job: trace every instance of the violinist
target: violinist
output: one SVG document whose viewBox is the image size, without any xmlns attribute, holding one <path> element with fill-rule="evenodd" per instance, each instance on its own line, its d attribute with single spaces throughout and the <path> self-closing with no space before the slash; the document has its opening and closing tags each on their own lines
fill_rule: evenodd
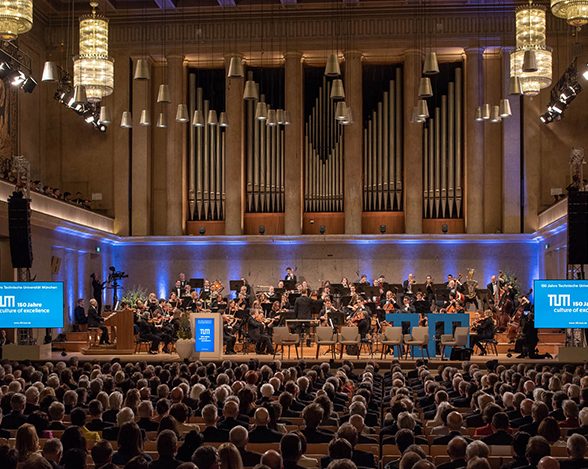
<svg viewBox="0 0 588 469">
<path fill-rule="evenodd" d="M 150 292 L 148 296 L 147 305 L 146 305 L 148 310 L 152 313 L 159 307 L 159 303 L 156 295 L 154 292 Z"/>
<path fill-rule="evenodd" d="M 464 312 L 463 302 L 460 298 L 464 296 L 456 291 L 450 291 L 449 297 L 449 301 L 444 312 L 449 313 L 460 313 Z"/>
<path fill-rule="evenodd" d="M 277 284 L 277 289 L 280 290 L 285 290 L 285 285 L 283 280 L 279 280 Z"/>
<path fill-rule="evenodd" d="M 360 278 L 358 283 L 362 285 L 363 286 L 370 286 L 370 284 L 366 274 L 362 274 Z"/>
<path fill-rule="evenodd" d="M 411 304 L 411 300 L 410 296 L 405 295 L 403 298 L 402 305 L 399 312 L 404 313 L 415 313 L 415 307 Z"/>
<path fill-rule="evenodd" d="M 186 301 L 185 301 L 183 306 L 186 311 L 196 312 L 198 310 L 198 306 L 200 302 L 196 290 L 193 290 L 190 295 L 190 298 Z"/>
<path fill-rule="evenodd" d="M 223 311 L 227 308 L 227 303 L 223 296 L 219 293 L 216 293 L 213 297 L 213 298 L 210 305 L 211 311 L 216 312 Z"/>
<path fill-rule="evenodd" d="M 343 277 L 340 282 L 343 288 L 345 289 L 350 288 L 350 284 L 348 279 L 347 277 Z"/>
<path fill-rule="evenodd" d="M 470 335 L 470 339 L 472 348 L 477 345 L 480 350 L 482 355 L 487 355 L 487 351 L 482 342 L 488 340 L 493 339 L 496 331 L 492 310 L 486 310 L 483 314 L 483 316 L 473 323 L 472 328 L 473 333 Z"/>
<path fill-rule="evenodd" d="M 178 307 L 180 305 L 180 301 L 175 291 L 172 291 L 169 298 L 168 303 L 174 308 Z"/>
<path fill-rule="evenodd" d="M 270 336 L 267 334 L 266 329 L 265 319 L 261 310 L 259 309 L 254 309 L 247 322 L 249 339 L 256 345 L 256 354 L 273 354 L 273 348 Z"/>
<path fill-rule="evenodd" d="M 222 315 L 223 325 L 223 342 L 225 346 L 225 355 L 235 355 L 234 347 L 236 342 L 236 336 L 233 331 L 232 318 L 225 314 Z"/>
<path fill-rule="evenodd" d="M 425 297 L 424 293 L 419 289 L 416 293 L 415 301 L 413 303 L 416 312 L 422 315 L 429 313 L 431 309 L 431 305 L 429 301 Z"/>
<path fill-rule="evenodd" d="M 333 305 L 331 299 L 327 297 L 323 302 L 323 306 L 319 314 L 319 318 L 321 326 L 325 326 L 334 327 L 342 324 L 338 324 L 337 318 L 333 319 L 334 313 L 340 313 Z"/>
<path fill-rule="evenodd" d="M 191 286 L 187 283 L 184 287 L 182 294 L 180 298 L 180 303 L 181 307 L 185 308 L 185 304 L 186 306 L 191 300 Z"/>
<path fill-rule="evenodd" d="M 359 333 L 363 340 L 369 331 L 370 324 L 368 311 L 366 310 L 364 299 L 358 298 L 353 308 L 354 312 L 348 320 L 348 324 L 357 326 Z"/>
<path fill-rule="evenodd" d="M 271 285 L 266 295 L 267 295 L 268 300 L 273 303 L 273 302 L 278 301 L 279 297 L 275 290 L 275 286 Z"/>
<path fill-rule="evenodd" d="M 207 278 L 204 281 L 203 287 L 200 291 L 199 297 L 201 301 L 205 302 L 210 300 L 211 296 L 211 291 L 210 282 Z"/>
</svg>

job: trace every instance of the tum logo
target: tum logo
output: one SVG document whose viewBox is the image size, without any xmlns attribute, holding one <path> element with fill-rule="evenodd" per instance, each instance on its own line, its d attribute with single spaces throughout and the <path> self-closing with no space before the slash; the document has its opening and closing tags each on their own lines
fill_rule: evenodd
<svg viewBox="0 0 588 469">
<path fill-rule="evenodd" d="M 548 294 L 549 302 L 549 306 L 557 307 L 570 306 L 571 302 L 571 295 L 567 294 Z"/>
<path fill-rule="evenodd" d="M 15 296 L 0 296 L 0 307 L 15 307 Z"/>
</svg>

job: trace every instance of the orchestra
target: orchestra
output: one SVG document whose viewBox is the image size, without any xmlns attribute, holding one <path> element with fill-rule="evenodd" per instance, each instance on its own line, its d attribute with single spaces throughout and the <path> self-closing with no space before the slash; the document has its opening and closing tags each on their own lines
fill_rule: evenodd
<svg viewBox="0 0 588 469">
<path fill-rule="evenodd" d="M 390 314 L 419 313 L 419 326 L 427 326 L 427 314 L 436 312 L 450 314 L 477 311 L 483 306 L 484 312 L 472 325 L 471 345 L 479 348 L 482 355 L 487 353 L 484 343 L 495 336 L 497 331 L 505 330 L 511 343 L 520 342 L 514 350 L 521 351 L 522 330 L 530 327 L 528 313 L 532 308 L 529 294 L 521 295 L 515 278 L 510 278 L 502 272 L 492 275 L 485 291 L 479 290 L 474 269 L 467 269 L 466 280 L 462 282 L 462 275 L 447 275 L 447 283 L 437 284 L 429 274 L 420 285 L 412 272 L 401 284 L 389 284 L 381 274 L 371 284 L 364 273 L 355 284 L 343 276 L 338 284 L 323 280 L 318 289 L 311 289 L 307 280 L 298 281 L 293 268 L 287 267 L 284 278 L 271 285 L 250 285 L 245 278 L 231 282 L 231 292 L 226 294 L 224 285 L 218 280 L 200 279 L 186 280 L 185 274 L 181 273 L 167 297 L 159 299 L 153 291 L 144 299 L 139 297 L 132 306 L 135 313 L 135 334 L 142 340 L 151 341 L 151 353 L 168 352 L 177 336 L 179 317 L 183 312 L 194 313 L 206 312 L 219 313 L 222 318 L 225 354 L 234 354 L 237 342 L 254 344 L 257 354 L 273 353 L 272 336 L 274 326 L 289 326 L 291 330 L 310 337 L 315 326 L 331 327 L 336 332 L 341 326 L 356 326 L 362 340 L 374 340 L 388 325 L 387 318 Z M 89 316 L 102 330 L 100 343 L 109 343 L 108 330 L 97 319 L 96 304 L 94 300 L 89 311 Z M 525 342 L 524 350 L 528 355 L 534 344 Z M 402 320 L 403 330 L 407 323 Z"/>
</svg>

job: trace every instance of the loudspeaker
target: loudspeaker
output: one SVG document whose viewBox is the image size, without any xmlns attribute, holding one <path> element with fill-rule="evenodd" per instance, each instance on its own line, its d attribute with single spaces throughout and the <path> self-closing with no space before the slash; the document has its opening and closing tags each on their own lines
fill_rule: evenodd
<svg viewBox="0 0 588 469">
<path fill-rule="evenodd" d="M 588 264 L 588 192 L 584 191 L 569 191 L 568 197 L 568 264 Z"/>
<path fill-rule="evenodd" d="M 8 200 L 9 232 L 11 258 L 13 268 L 32 268 L 33 257 L 31 237 L 30 220 L 31 213 L 30 208 L 30 201 L 24 197 L 22 193 L 14 191 Z"/>
</svg>

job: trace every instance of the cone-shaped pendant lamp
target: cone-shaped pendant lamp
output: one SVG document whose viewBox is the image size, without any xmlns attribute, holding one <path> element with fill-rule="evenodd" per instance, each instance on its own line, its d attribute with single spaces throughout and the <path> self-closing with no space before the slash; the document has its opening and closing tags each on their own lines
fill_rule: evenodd
<svg viewBox="0 0 588 469">
<path fill-rule="evenodd" d="M 101 106 L 100 109 L 99 119 L 100 123 L 105 125 L 108 126 L 112 122 L 110 110 L 109 108 L 105 106 Z"/>
<path fill-rule="evenodd" d="M 141 112 L 139 124 L 141 126 L 147 127 L 151 125 L 150 119 L 148 111 L 144 109 Z"/>
<path fill-rule="evenodd" d="M 221 112 L 219 118 L 219 126 L 225 128 L 229 126 L 229 123 L 226 112 Z"/>
<path fill-rule="evenodd" d="M 341 75 L 341 73 L 338 58 L 336 54 L 330 54 L 327 60 L 324 75 L 330 77 L 337 77 Z"/>
<path fill-rule="evenodd" d="M 523 62 L 522 71 L 525 73 L 532 73 L 538 71 L 537 59 L 536 52 L 531 49 L 529 50 L 525 50 L 523 58 Z"/>
<path fill-rule="evenodd" d="M 131 112 L 125 110 L 122 114 L 121 122 L 120 126 L 123 128 L 132 128 L 132 117 Z"/>
<path fill-rule="evenodd" d="M 423 99 L 420 99 L 417 104 L 417 117 L 422 118 L 420 119 L 425 119 L 429 117 L 429 113 L 428 108 L 427 101 Z"/>
<path fill-rule="evenodd" d="M 290 116 L 288 111 L 284 110 L 284 114 L 283 125 L 290 125 L 291 121 L 290 120 Z"/>
<path fill-rule="evenodd" d="M 272 109 L 269 109 L 267 114 L 267 118 L 266 125 L 271 126 L 275 126 L 278 124 L 277 119 L 276 110 Z"/>
<path fill-rule="evenodd" d="M 351 107 L 346 106 L 346 116 L 344 120 L 340 121 L 342 125 L 351 125 L 353 122 L 353 116 Z"/>
<path fill-rule="evenodd" d="M 509 95 L 521 95 L 522 93 L 520 79 L 518 76 L 513 76 L 509 78 Z"/>
<path fill-rule="evenodd" d="M 419 82 L 418 95 L 419 98 L 425 98 L 432 97 L 433 95 L 432 87 L 430 78 L 428 77 L 421 77 Z"/>
<path fill-rule="evenodd" d="M 243 95 L 243 99 L 246 100 L 258 100 L 259 98 L 259 94 L 258 90 L 257 85 L 254 80 L 247 80 L 245 84 Z"/>
<path fill-rule="evenodd" d="M 347 116 L 347 112 L 346 109 L 347 107 L 345 101 L 338 101 L 336 105 L 335 115 L 335 119 L 339 121 L 341 121 L 345 120 Z"/>
<path fill-rule="evenodd" d="M 58 69 L 56 63 L 52 61 L 46 61 L 44 64 L 42 76 L 42 82 L 54 82 L 58 81 L 59 77 Z"/>
<path fill-rule="evenodd" d="M 330 94 L 330 98 L 335 100 L 340 99 L 345 99 L 345 93 L 343 83 L 344 82 L 340 79 L 334 79 L 332 85 Z"/>
<path fill-rule="evenodd" d="M 167 128 L 167 120 L 166 113 L 162 112 L 160 112 L 159 115 L 156 125 L 157 128 Z"/>
<path fill-rule="evenodd" d="M 146 59 L 137 59 L 134 74 L 134 80 L 150 80 L 150 70 Z"/>
<path fill-rule="evenodd" d="M 157 102 L 160 103 L 171 103 L 171 101 L 169 87 L 167 84 L 160 84 L 158 92 Z"/>
<path fill-rule="evenodd" d="M 484 104 L 482 108 L 482 116 L 483 120 L 489 120 L 491 117 L 491 108 L 490 104 Z"/>
<path fill-rule="evenodd" d="M 73 104 L 79 104 L 86 103 L 87 101 L 85 86 L 81 85 L 74 86 Z"/>
<path fill-rule="evenodd" d="M 227 75 L 228 78 L 239 78 L 244 77 L 244 70 L 242 61 L 241 57 L 236 56 L 232 56 L 230 59 L 228 72 Z"/>
<path fill-rule="evenodd" d="M 256 106 L 255 114 L 255 118 L 259 120 L 263 120 L 267 119 L 268 113 L 267 105 L 264 101 L 259 101 Z"/>
<path fill-rule="evenodd" d="M 475 119 L 478 123 L 479 122 L 483 121 L 482 108 L 483 107 L 479 106 L 476 108 L 475 115 Z"/>
<path fill-rule="evenodd" d="M 187 106 L 186 104 L 178 104 L 176 114 L 176 122 L 181 123 L 186 123 L 190 121 Z"/>
<path fill-rule="evenodd" d="M 500 101 L 499 108 L 499 113 L 500 117 L 507 118 L 505 117 L 510 117 L 512 114 L 510 103 L 508 99 L 503 99 Z"/>
<path fill-rule="evenodd" d="M 493 123 L 497 123 L 501 121 L 500 110 L 498 105 L 494 105 L 492 108 L 491 122 Z"/>
<path fill-rule="evenodd" d="M 434 51 L 428 51 L 425 57 L 423 68 L 423 75 L 433 75 L 439 73 L 439 67 L 436 54 Z"/>
<path fill-rule="evenodd" d="M 193 115 L 192 122 L 192 126 L 197 127 L 203 127 L 205 123 L 204 122 L 203 113 L 199 110 L 195 110 Z"/>
<path fill-rule="evenodd" d="M 218 123 L 217 114 L 215 110 L 209 110 L 207 122 L 208 125 L 213 126 L 218 125 Z"/>
</svg>

